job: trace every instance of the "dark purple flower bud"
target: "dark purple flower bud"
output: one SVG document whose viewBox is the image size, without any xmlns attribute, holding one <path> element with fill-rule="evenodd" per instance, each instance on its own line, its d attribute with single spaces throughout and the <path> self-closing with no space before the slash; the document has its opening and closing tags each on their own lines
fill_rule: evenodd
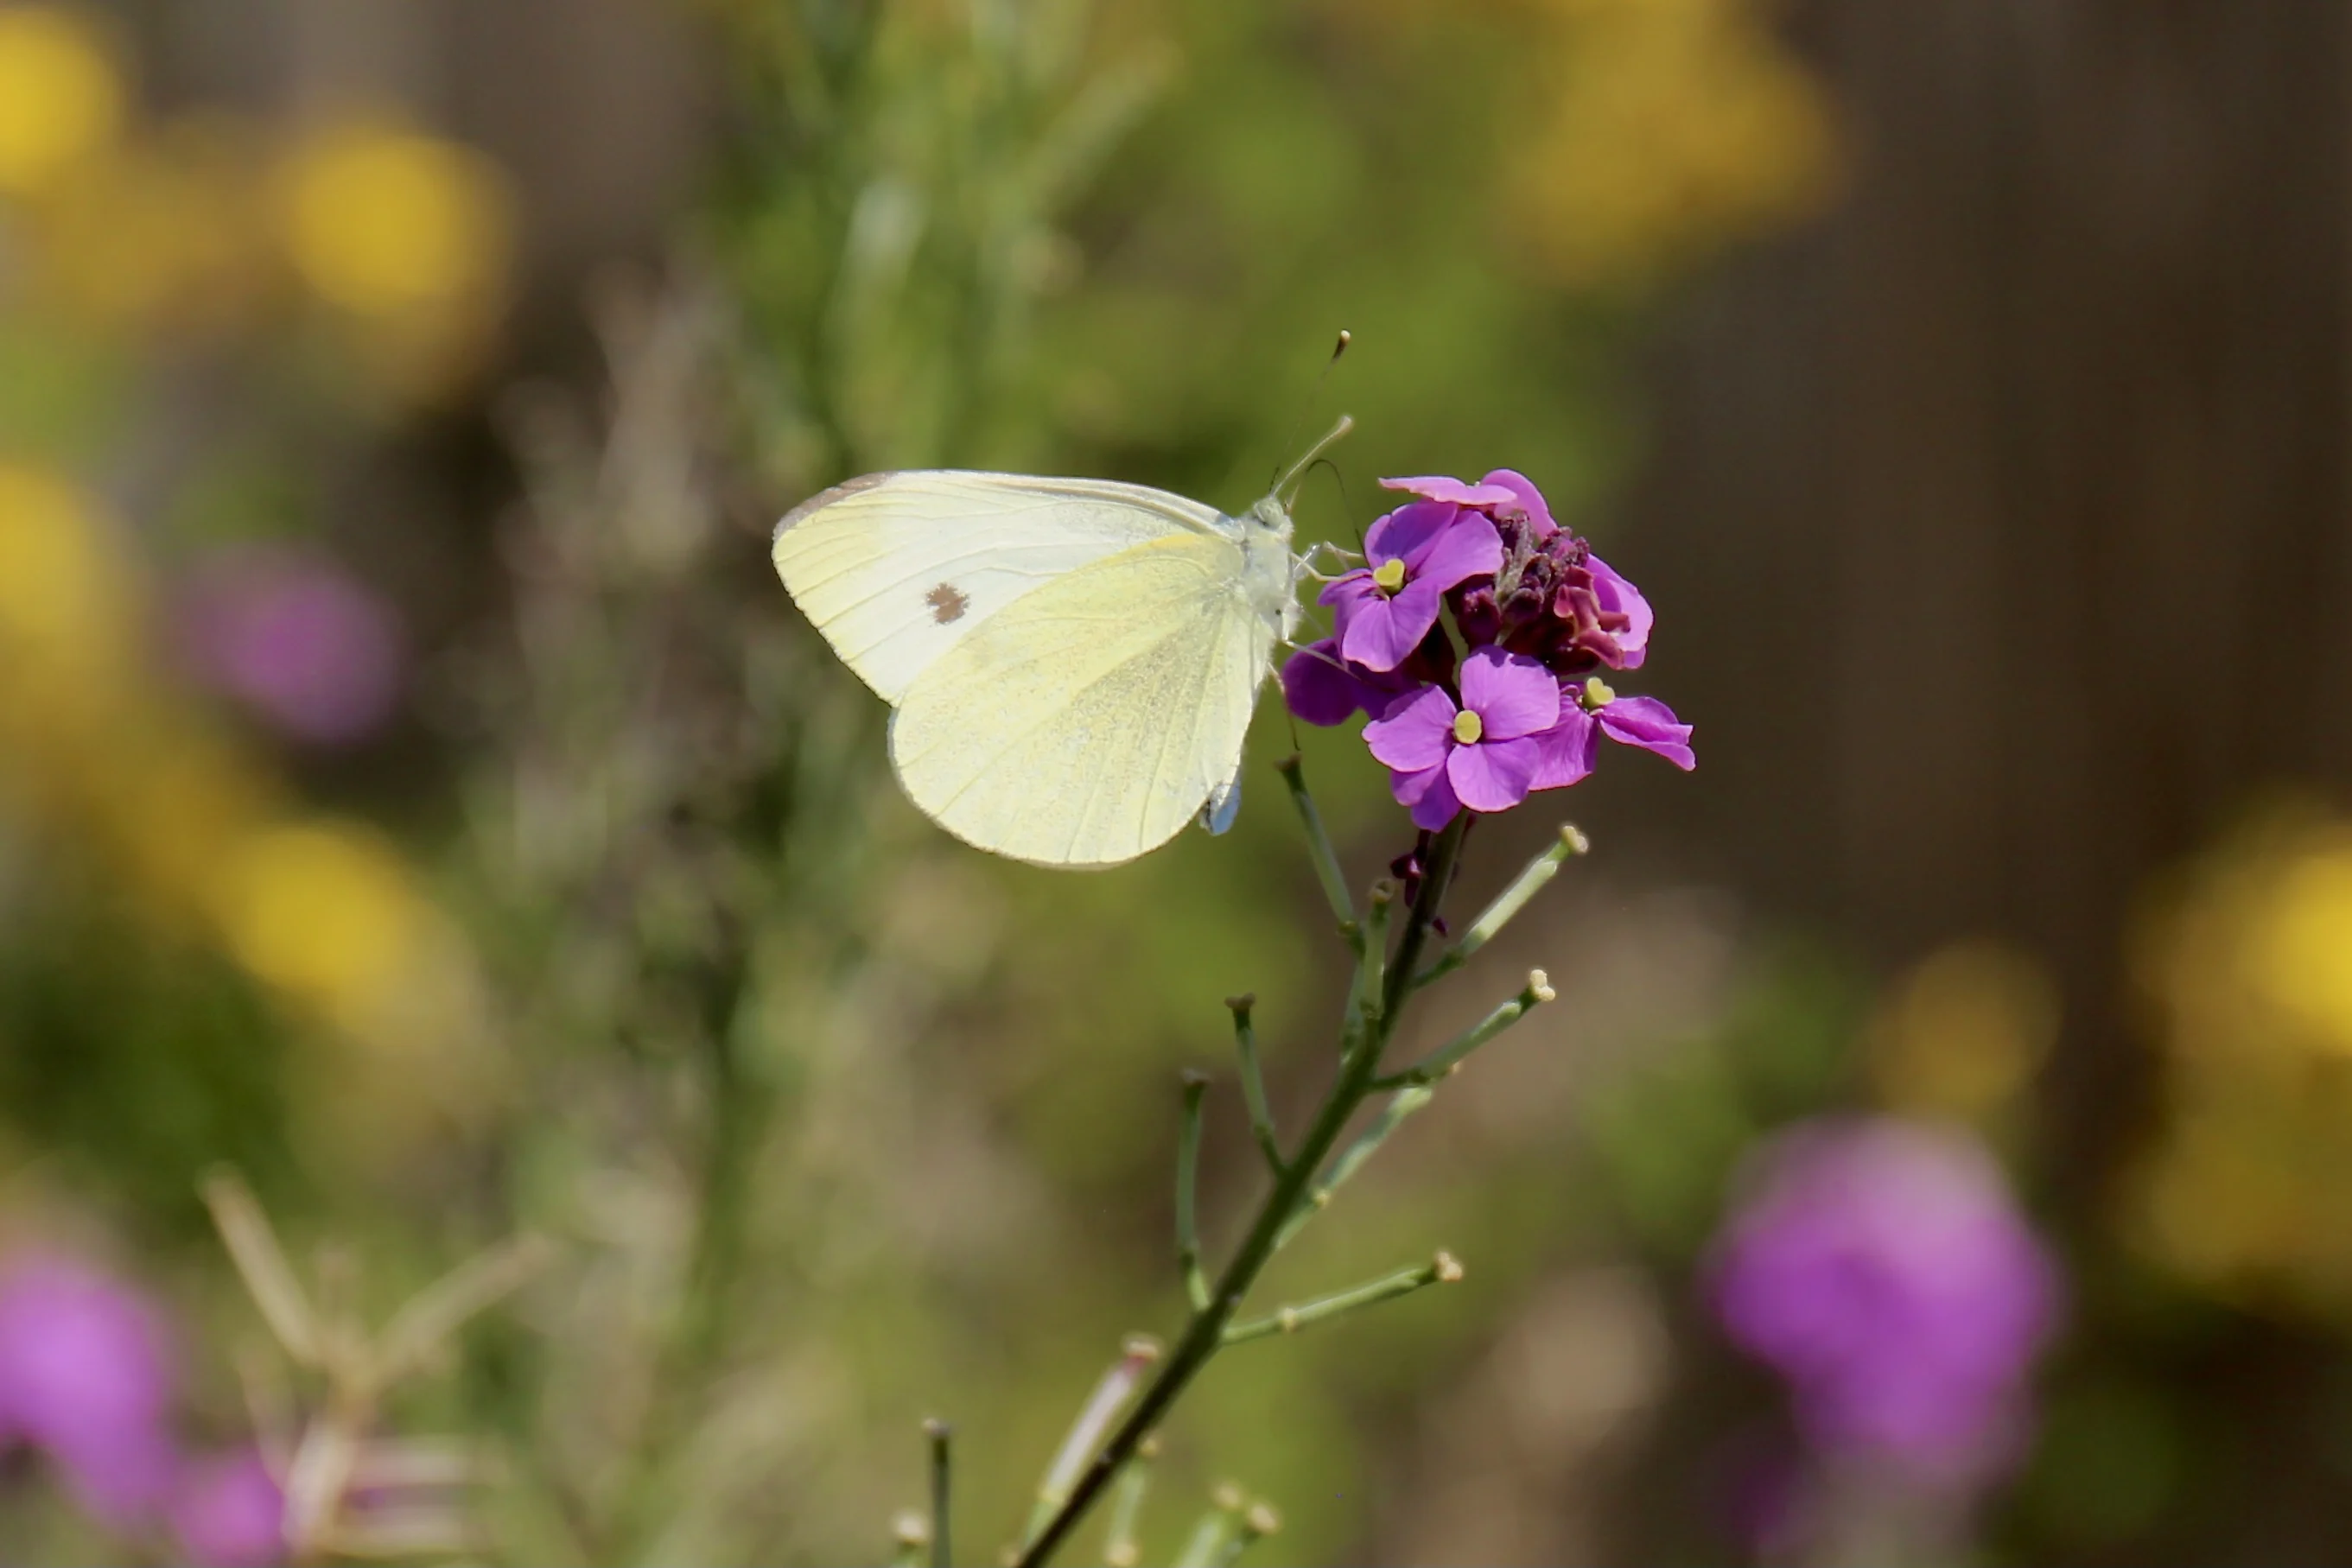
<svg viewBox="0 0 2352 1568">
<path fill-rule="evenodd" d="M 1451 601 L 1454 622 L 1465 643 L 1473 648 L 1496 642 L 1502 633 L 1503 616 L 1494 584 L 1490 582 L 1475 582 L 1456 590 Z"/>
</svg>

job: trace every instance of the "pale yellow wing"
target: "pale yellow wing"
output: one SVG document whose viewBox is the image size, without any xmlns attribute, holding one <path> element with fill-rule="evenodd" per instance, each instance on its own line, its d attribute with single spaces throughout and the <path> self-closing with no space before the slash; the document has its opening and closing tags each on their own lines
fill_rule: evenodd
<svg viewBox="0 0 2352 1568">
<path fill-rule="evenodd" d="M 885 699 L 896 704 L 929 665 L 1000 611 L 1047 581 L 1151 538 L 1218 533 L 1228 527 L 1214 508 L 1166 492 L 1117 482 L 933 469 L 869 475 L 818 495 L 786 515 L 775 531 L 772 559 L 793 600 L 846 664 Z"/>
<path fill-rule="evenodd" d="M 1258 688 L 1269 666 L 1276 630 L 1248 600 L 1240 546 L 1221 536 L 1186 533 L 1136 546 L 1045 584 L 1001 611 L 940 658 L 907 692 L 891 724 L 891 758 L 909 798 L 949 831 L 980 848 L 1035 863 L 1078 868 L 1129 861 L 1173 837 L 1235 773 Z"/>
</svg>

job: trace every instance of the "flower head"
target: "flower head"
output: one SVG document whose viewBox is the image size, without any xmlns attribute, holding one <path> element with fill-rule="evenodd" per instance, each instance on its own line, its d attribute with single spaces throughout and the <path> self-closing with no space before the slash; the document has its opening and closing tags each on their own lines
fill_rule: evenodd
<svg viewBox="0 0 2352 1568">
<path fill-rule="evenodd" d="M 184 1470 L 170 1508 L 170 1522 L 184 1559 L 203 1568 L 268 1568 L 285 1558 L 283 1492 L 257 1452 L 248 1450 L 190 1463 Z"/>
<path fill-rule="evenodd" d="M 1545 752 L 1536 788 L 1545 789 L 1571 786 L 1594 770 L 1601 737 L 1655 753 L 1686 772 L 1696 768 L 1696 757 L 1689 744 L 1693 727 L 1680 723 L 1667 705 L 1653 697 L 1621 697 L 1597 677 L 1562 688 L 1559 722 L 1538 738 Z"/>
<path fill-rule="evenodd" d="M 324 744 L 348 743 L 365 735 L 384 720 L 397 694 L 401 660 L 399 633 L 390 610 L 365 587 L 330 563 L 277 552 L 238 552 L 201 575 L 187 618 L 191 649 L 199 670 L 213 683 L 296 739 Z"/>
<path fill-rule="evenodd" d="M 1755 1185 L 1719 1240 L 1713 1278 L 1714 1306 L 1729 1336 L 1790 1382 L 1801 1427 L 1815 1446 L 1832 1452 L 1874 1452 L 1929 1480 L 1969 1481 L 1998 1464 L 2012 1448 L 2024 1375 L 2055 1324 L 2061 1289 L 2050 1257 L 2020 1216 L 1990 1156 L 1965 1134 L 1895 1119 L 1819 1122 L 1782 1135 L 1754 1165 Z"/>
<path fill-rule="evenodd" d="M 1460 672 L 1460 704 L 1441 686 L 1427 685 L 1396 699 L 1364 732 L 1373 756 L 1391 769 L 1392 793 L 1423 829 L 1443 828 L 1463 807 L 1486 813 L 1507 810 L 1527 799 L 1543 766 L 1544 747 L 1535 737 L 1558 723 L 1559 699 L 1557 683 L 1538 663 L 1494 648 L 1481 648 L 1465 660 Z"/>
<path fill-rule="evenodd" d="M 0 1273 L 0 1444 L 14 1439 L 41 1449 L 58 1468 L 69 1490 L 98 1518 L 117 1524 L 131 1524 L 163 1501 L 173 1482 L 177 1460 L 168 1421 L 173 1378 L 163 1321 L 143 1297 L 85 1266 L 61 1258 L 34 1257 L 16 1260 Z"/>
<path fill-rule="evenodd" d="M 1366 537 L 1367 566 L 1342 575 L 1325 588 L 1319 601 L 1335 608 L 1338 641 L 1344 658 L 1376 672 L 1391 671 L 1411 655 L 1435 625 L 1445 591 L 1470 579 L 1494 573 L 1503 563 L 1503 543 L 1492 521 L 1483 514 L 1447 502 L 1423 501 L 1398 508 L 1376 521 Z"/>
<path fill-rule="evenodd" d="M 1379 519 L 1366 537 L 1366 565 L 1330 582 L 1320 599 L 1336 609 L 1335 634 L 1296 653 L 1281 672 L 1286 702 L 1295 716 L 1325 727 L 1367 714 L 1366 743 L 1392 771 L 1392 789 L 1425 830 L 1450 821 L 1461 808 L 1495 812 L 1517 804 L 1531 790 L 1571 786 L 1593 770 L 1602 736 L 1693 768 L 1692 729 L 1656 698 L 1616 695 L 1594 673 L 1641 667 L 1655 619 L 1646 599 L 1572 531 L 1558 525 L 1538 486 L 1517 470 L 1494 469 L 1475 484 L 1440 476 L 1382 479 L 1382 486 L 1421 497 Z"/>
</svg>

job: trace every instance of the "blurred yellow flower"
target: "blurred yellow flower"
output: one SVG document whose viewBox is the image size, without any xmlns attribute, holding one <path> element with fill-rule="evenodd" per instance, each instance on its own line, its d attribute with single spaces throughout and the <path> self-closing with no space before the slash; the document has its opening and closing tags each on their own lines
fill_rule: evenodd
<svg viewBox="0 0 2352 1568">
<path fill-rule="evenodd" d="M 2251 933 L 2246 956 L 2250 978 L 2263 998 L 2309 1029 L 2317 1042 L 2352 1056 L 2352 834 L 2290 863 L 2281 873 L 2267 907 Z"/>
<path fill-rule="evenodd" d="M 55 687 L 111 665 L 130 634 L 134 614 L 131 586 L 100 523 L 80 491 L 53 473 L 0 461 L 0 677 L 26 687 Z"/>
<path fill-rule="evenodd" d="M 2142 1176 L 2140 1220 L 2148 1250 L 2185 1276 L 2231 1299 L 2286 1303 L 2333 1313 L 2352 1312 L 2352 1230 L 2340 1222 L 2352 1205 L 2352 824 L 2311 818 L 2275 820 L 2237 836 L 2194 869 L 2176 895 L 2144 919 L 2134 947 L 2138 977 L 2160 1011 L 2169 1121 Z"/>
<path fill-rule="evenodd" d="M 230 317 L 257 291 L 266 255 L 257 203 L 247 174 L 250 159 L 236 129 L 218 122 L 184 124 L 148 144 L 123 146 L 89 162 L 75 178 L 52 191 L 36 212 L 43 292 L 85 316 L 110 325 L 147 328 L 165 314 L 194 321 L 216 321 Z"/>
<path fill-rule="evenodd" d="M 363 1018 L 404 974 L 422 926 L 421 914 L 404 864 L 388 844 L 350 824 L 299 820 L 261 828 L 229 852 L 216 891 L 229 947 L 246 967 L 267 982 L 346 1022 Z"/>
<path fill-rule="evenodd" d="M 2060 1008 L 2053 981 L 2043 965 L 2026 953 L 1999 942 L 1979 940 L 1947 945 L 1918 964 L 1892 988 L 1868 1030 L 1868 1070 L 1879 1100 L 1891 1109 L 1915 1115 L 1940 1116 L 1980 1124 L 2008 1109 L 2055 1041 Z"/>
<path fill-rule="evenodd" d="M 1706 251 L 1790 221 L 1818 204 L 1829 187 L 1834 145 L 1827 110 L 1811 78 L 1771 34 L 1748 0 L 1550 0 L 1551 37 L 1543 55 L 1544 100 L 1551 108 L 1528 123 L 1509 181 L 1522 239 L 1559 280 L 1578 285 L 1609 284 L 1679 265 Z"/>
<path fill-rule="evenodd" d="M 102 40 L 91 25 L 69 11 L 44 6 L 0 6 L 0 192 L 22 195 L 46 187 L 112 139 L 122 114 L 122 90 Z"/>
<path fill-rule="evenodd" d="M 281 197 L 287 243 L 299 275 L 325 300 L 360 315 L 378 317 L 480 301 L 494 293 L 502 279 L 512 238 L 506 189 L 493 164 L 460 145 L 387 126 L 355 123 L 331 129 L 299 148 L 282 173 Z"/>
</svg>

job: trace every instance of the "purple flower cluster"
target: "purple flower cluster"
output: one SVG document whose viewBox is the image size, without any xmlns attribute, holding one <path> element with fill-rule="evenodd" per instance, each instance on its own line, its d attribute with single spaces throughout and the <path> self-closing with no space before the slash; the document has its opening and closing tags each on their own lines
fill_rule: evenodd
<svg viewBox="0 0 2352 1568">
<path fill-rule="evenodd" d="M 1557 526 L 1535 485 L 1513 470 L 1495 470 L 1475 485 L 1445 477 L 1384 478 L 1382 486 L 1420 497 L 1378 518 L 1366 536 L 1366 564 L 1330 581 L 1318 599 L 1335 611 L 1334 634 L 1296 653 L 1281 672 L 1288 708 L 1307 723 L 1332 727 L 1363 712 L 1368 747 L 1391 772 L 1392 791 L 1423 830 L 1443 828 L 1461 809 L 1495 813 L 1519 804 L 1533 791 L 1573 785 L 1593 770 L 1601 737 L 1650 750 L 1687 769 L 1695 766 L 1688 727 L 1655 698 L 1618 696 L 1598 673 L 1635 669 L 1644 662 L 1654 615 L 1639 590 L 1603 563 L 1574 532 Z"/>
<path fill-rule="evenodd" d="M 131 1290 L 79 1262 L 58 1256 L 28 1254 L 0 1266 L 0 1452 L 21 1446 L 44 1455 L 73 1498 L 100 1523 L 126 1536 L 167 1527 L 177 1542 L 179 1560 L 215 1568 L 258 1568 L 280 1560 L 282 1504 L 277 1485 L 251 1451 L 205 1458 L 186 1457 L 171 1427 L 175 1376 L 163 1321 L 152 1304 Z"/>
<path fill-rule="evenodd" d="M 1748 1194 L 1718 1241 L 1712 1282 L 1715 1310 L 1733 1341 L 1780 1372 L 1792 1386 L 1800 1428 L 1818 1451 L 1882 1458 L 1927 1483 L 1964 1485 L 1984 1479 L 2014 1453 L 2026 1373 L 2057 1322 L 2062 1289 L 2051 1258 L 2021 1216 L 1992 1158 L 1964 1133 L 1893 1119 L 1815 1122 L 1781 1135 L 1757 1156 Z"/>
</svg>

